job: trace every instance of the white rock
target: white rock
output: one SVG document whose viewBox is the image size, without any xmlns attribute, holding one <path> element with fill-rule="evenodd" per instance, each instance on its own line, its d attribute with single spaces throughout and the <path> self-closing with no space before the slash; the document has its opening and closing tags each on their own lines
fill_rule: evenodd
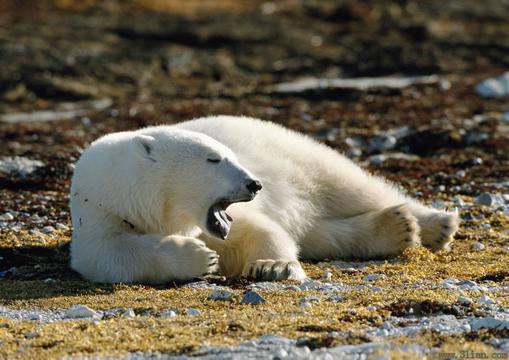
<svg viewBox="0 0 509 360">
<path fill-rule="evenodd" d="M 329 281 L 331 280 L 333 275 L 331 271 L 327 270 L 326 270 L 323 275 L 323 279 Z"/>
<path fill-rule="evenodd" d="M 189 316 L 196 316 L 201 314 L 201 311 L 195 308 L 190 308 L 186 310 L 186 314 Z"/>
<path fill-rule="evenodd" d="M 210 300 L 221 301 L 227 301 L 231 300 L 234 295 L 235 294 L 226 289 L 216 288 L 218 289 L 213 289 L 209 297 Z"/>
<path fill-rule="evenodd" d="M 14 216 L 11 213 L 7 212 L 1 215 L 0 216 L 0 221 L 10 221 L 14 220 Z"/>
<path fill-rule="evenodd" d="M 475 90 L 478 95 L 484 97 L 488 97 L 501 98 L 509 96 L 509 71 L 496 78 L 491 78 L 483 81 L 476 86 Z"/>
<path fill-rule="evenodd" d="M 65 225 L 61 223 L 57 223 L 56 225 L 55 223 L 55 228 L 58 230 L 68 230 L 68 227 Z"/>
<path fill-rule="evenodd" d="M 122 318 L 123 317 L 131 318 L 136 316 L 134 310 L 131 308 L 128 309 L 121 314 Z"/>
<path fill-rule="evenodd" d="M 485 249 L 485 245 L 479 242 L 475 242 L 472 247 L 473 250 L 476 251 L 483 251 Z"/>
<path fill-rule="evenodd" d="M 491 305 L 495 304 L 495 301 L 488 296 L 486 295 L 483 296 L 477 300 L 477 303 L 484 305 Z"/>
<path fill-rule="evenodd" d="M 65 315 L 66 318 L 75 319 L 84 318 L 88 318 L 101 319 L 102 315 L 98 312 L 84 305 L 75 305 L 70 308 L 66 310 Z"/>
<path fill-rule="evenodd" d="M 38 169 L 44 166 L 43 162 L 37 160 L 33 160 L 23 157 L 5 157 L 0 160 L 0 173 L 5 173 L 9 175 L 18 177 L 22 179 L 28 178 L 31 175 Z"/>
<path fill-rule="evenodd" d="M 172 317 L 176 317 L 177 315 L 177 314 L 174 310 L 166 309 L 168 310 L 164 310 L 159 314 L 161 318 L 162 317 L 167 317 L 171 318 Z"/>
</svg>

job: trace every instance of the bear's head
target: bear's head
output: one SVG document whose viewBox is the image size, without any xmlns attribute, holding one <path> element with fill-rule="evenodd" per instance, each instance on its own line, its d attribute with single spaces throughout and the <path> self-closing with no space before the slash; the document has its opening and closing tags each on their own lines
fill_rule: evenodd
<svg viewBox="0 0 509 360">
<path fill-rule="evenodd" d="M 152 131 L 148 129 L 134 136 L 132 140 L 132 148 L 136 155 L 145 180 L 143 186 L 148 187 L 147 191 L 157 191 L 160 198 L 165 204 L 165 215 L 174 220 L 181 219 L 185 222 L 193 223 L 212 236 L 226 239 L 233 219 L 224 211 L 231 203 L 251 201 L 262 187 L 260 181 L 239 163 L 234 153 L 226 146 L 204 134 L 172 128 L 168 128 L 164 131 L 160 129 Z"/>
</svg>

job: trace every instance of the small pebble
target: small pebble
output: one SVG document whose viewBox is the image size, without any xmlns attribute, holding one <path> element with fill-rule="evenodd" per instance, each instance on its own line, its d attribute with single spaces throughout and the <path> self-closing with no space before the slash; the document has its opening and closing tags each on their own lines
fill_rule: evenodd
<svg viewBox="0 0 509 360">
<path fill-rule="evenodd" d="M 0 216 L 0 221 L 10 221 L 14 220 L 14 216 L 11 213 L 7 212 L 1 215 Z"/>
<path fill-rule="evenodd" d="M 319 303 L 320 301 L 320 297 L 316 296 L 308 296 L 301 298 L 298 300 L 302 303 Z"/>
<path fill-rule="evenodd" d="M 231 300 L 234 295 L 232 292 L 226 289 L 214 289 L 209 296 L 210 301 L 211 300 L 220 301 L 227 301 Z"/>
<path fill-rule="evenodd" d="M 159 314 L 161 318 L 162 317 L 176 317 L 177 315 L 177 313 L 173 310 L 164 310 Z"/>
<path fill-rule="evenodd" d="M 477 303 L 484 305 L 491 305 L 495 304 L 495 301 L 488 296 L 486 295 L 483 296 L 477 300 Z"/>
<path fill-rule="evenodd" d="M 57 223 L 56 225 L 55 223 L 55 228 L 58 230 L 68 230 L 68 227 L 65 225 L 61 223 Z"/>
<path fill-rule="evenodd" d="M 462 286 L 470 287 L 477 286 L 477 283 L 471 280 L 465 280 L 458 282 L 457 285 Z"/>
<path fill-rule="evenodd" d="M 345 300 L 346 299 L 342 296 L 338 295 L 330 295 L 327 299 L 328 301 L 335 302 L 341 302 Z"/>
<path fill-rule="evenodd" d="M 131 318 L 136 316 L 134 310 L 131 308 L 128 309 L 120 315 L 123 317 Z"/>
<path fill-rule="evenodd" d="M 456 198 L 453 198 L 453 204 L 456 206 L 460 207 L 464 207 L 465 205 L 465 204 L 464 200 L 458 197 L 454 197 Z"/>
<path fill-rule="evenodd" d="M 386 277 L 384 275 L 376 274 L 369 274 L 362 279 L 365 281 L 375 281 L 381 278 L 382 278 Z"/>
<path fill-rule="evenodd" d="M 469 305 L 473 303 L 473 300 L 467 297 L 459 297 L 457 300 L 458 303 L 465 305 Z"/>
<path fill-rule="evenodd" d="M 41 231 L 42 233 L 47 234 L 53 233 L 55 230 L 55 228 L 51 226 L 46 226 L 41 229 Z"/>
<path fill-rule="evenodd" d="M 472 247 L 474 251 L 483 251 L 485 249 L 485 245 L 479 242 L 475 242 Z"/>
<path fill-rule="evenodd" d="M 30 331 L 32 332 L 25 333 L 24 337 L 27 339 L 32 339 L 37 337 L 40 335 L 35 331 Z"/>
<path fill-rule="evenodd" d="M 331 280 L 333 275 L 331 271 L 327 270 L 326 270 L 323 275 L 323 279 L 329 281 Z"/>
<path fill-rule="evenodd" d="M 75 319 L 86 318 L 90 318 L 101 319 L 102 315 L 96 311 L 84 305 L 75 305 L 66 310 L 65 315 L 66 318 Z"/>
<path fill-rule="evenodd" d="M 189 316 L 196 316 L 201 314 L 201 311 L 197 309 L 193 308 L 189 308 L 188 310 L 187 308 L 186 314 Z"/>
<path fill-rule="evenodd" d="M 484 192 L 480 194 L 474 201 L 475 204 L 478 205 L 492 206 L 495 202 L 496 201 L 495 197 L 491 194 L 486 192 Z"/>
<path fill-rule="evenodd" d="M 254 291 L 248 291 L 243 297 L 241 303 L 244 304 L 253 304 L 253 305 L 266 302 L 266 301 L 261 295 Z"/>
</svg>

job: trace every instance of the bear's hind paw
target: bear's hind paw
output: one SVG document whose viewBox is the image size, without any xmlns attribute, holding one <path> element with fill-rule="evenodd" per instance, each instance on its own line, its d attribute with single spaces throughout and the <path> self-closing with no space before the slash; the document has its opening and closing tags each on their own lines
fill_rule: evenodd
<svg viewBox="0 0 509 360">
<path fill-rule="evenodd" d="M 454 239 L 454 235 L 457 231 L 459 227 L 459 218 L 457 214 L 453 212 L 438 212 L 431 214 L 421 226 L 422 230 L 422 244 L 427 247 L 433 250 L 449 250 L 450 244 Z"/>
</svg>

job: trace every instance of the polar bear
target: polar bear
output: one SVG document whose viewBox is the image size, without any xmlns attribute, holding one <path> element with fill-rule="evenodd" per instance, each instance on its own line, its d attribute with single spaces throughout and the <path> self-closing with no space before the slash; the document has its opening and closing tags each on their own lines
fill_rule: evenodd
<svg viewBox="0 0 509 360">
<path fill-rule="evenodd" d="M 227 276 L 244 276 L 261 280 L 304 279 L 306 275 L 298 259 L 368 258 L 394 256 L 406 249 L 421 244 L 434 250 L 447 249 L 460 223 L 456 213 L 433 209 L 408 196 L 394 185 L 382 178 L 371 175 L 346 157 L 308 137 L 273 123 L 246 117 L 212 116 L 167 126 L 158 126 L 106 135 L 96 141 L 84 152 L 76 165 L 71 187 L 70 204 L 74 230 L 71 245 L 71 266 L 86 278 L 98 282 L 127 282 L 161 283 L 173 280 L 188 280 L 219 270 Z"/>
</svg>

